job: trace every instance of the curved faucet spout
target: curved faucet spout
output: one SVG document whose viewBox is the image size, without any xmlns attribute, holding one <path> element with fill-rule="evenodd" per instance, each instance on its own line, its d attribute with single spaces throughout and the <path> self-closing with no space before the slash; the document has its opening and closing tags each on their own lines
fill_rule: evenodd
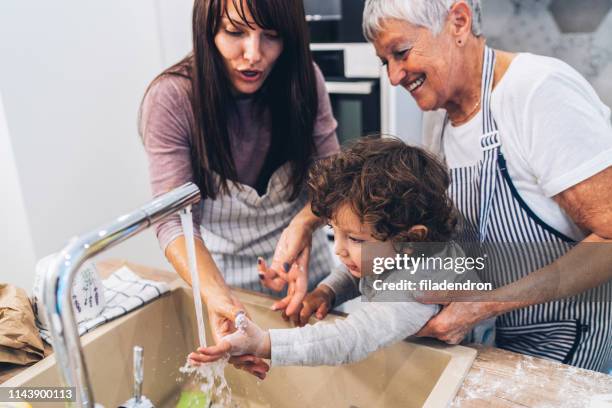
<svg viewBox="0 0 612 408">
<path fill-rule="evenodd" d="M 44 306 L 43 312 L 48 322 L 54 349 L 62 380 L 66 385 L 76 387 L 78 404 L 83 407 L 93 408 L 95 404 L 89 376 L 83 355 L 78 329 L 72 306 L 72 287 L 79 268 L 87 259 L 135 235 L 167 217 L 200 201 L 200 190 L 192 183 L 187 183 L 158 197 L 133 212 L 123 215 L 106 225 L 81 236 L 73 238 L 55 259 L 46 274 L 43 282 L 42 299 Z"/>
</svg>

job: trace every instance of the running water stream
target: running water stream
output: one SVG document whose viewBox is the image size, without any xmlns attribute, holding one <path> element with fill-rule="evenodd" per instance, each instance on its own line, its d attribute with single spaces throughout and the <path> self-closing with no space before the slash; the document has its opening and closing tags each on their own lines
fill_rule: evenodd
<svg viewBox="0 0 612 408">
<path fill-rule="evenodd" d="M 229 407 L 231 403 L 231 392 L 224 376 L 224 370 L 229 358 L 229 357 L 210 363 L 202 364 L 198 366 L 191 365 L 188 361 L 180 370 L 180 372 L 191 376 L 189 387 L 193 390 L 198 390 L 207 395 L 207 401 L 206 406 L 213 408 Z M 202 302 L 200 288 L 200 279 L 197 266 L 192 216 L 192 207 L 190 206 L 180 212 L 181 222 L 186 245 L 189 266 L 192 283 L 192 287 L 197 323 L 199 343 L 200 347 L 207 347 L 205 329 L 202 308 Z"/>
<path fill-rule="evenodd" d="M 197 265 L 195 250 L 195 244 L 192 217 L 192 210 L 190 205 L 185 210 L 181 211 L 180 215 L 187 252 L 188 262 L 192 283 L 192 287 L 197 323 L 198 329 L 199 343 L 200 347 L 207 347 L 205 329 L 202 310 L 202 302 L 200 292 L 200 280 Z"/>
</svg>

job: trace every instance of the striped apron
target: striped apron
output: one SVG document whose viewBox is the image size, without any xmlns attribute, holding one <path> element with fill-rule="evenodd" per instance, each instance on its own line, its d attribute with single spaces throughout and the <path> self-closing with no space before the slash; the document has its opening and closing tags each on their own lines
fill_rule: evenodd
<svg viewBox="0 0 612 408">
<path fill-rule="evenodd" d="M 490 107 L 495 61 L 495 51 L 485 47 L 482 77 L 481 102 L 483 113 L 482 160 L 474 166 L 450 169 L 452 179 L 449 194 L 461 214 L 459 240 L 469 247 L 471 243 L 488 256 L 487 267 L 480 278 L 496 287 L 507 285 L 548 264 L 563 255 L 575 245 L 574 241 L 545 223 L 532 211 L 518 193 L 509 175 L 505 159 L 502 153 L 499 130 L 491 112 Z M 587 293 L 563 300 L 531 306 L 501 315 L 496 322 L 496 345 L 501 348 L 529 355 L 546 358 L 572 365 L 593 370 L 602 370 L 612 355 L 612 303 L 587 300 Z M 611 284 L 589 290 L 590 299 L 612 299 Z M 446 117 L 442 133 L 448 122 Z"/>
<path fill-rule="evenodd" d="M 261 197 L 254 188 L 248 185 L 242 184 L 241 189 L 229 182 L 229 194 L 219 194 L 216 199 L 205 199 L 200 202 L 202 236 L 206 245 L 228 284 L 237 287 L 257 291 L 278 297 L 279 293 L 262 286 L 257 273 L 257 257 L 261 256 L 270 264 L 277 244 L 283 231 L 298 212 L 303 209 L 308 201 L 305 189 L 296 200 L 289 202 L 290 189 L 285 188 L 291 174 L 290 167 L 287 162 L 273 173 L 268 183 L 267 190 Z M 330 273 L 333 266 L 331 248 L 322 229 L 318 229 L 313 233 L 312 246 L 309 264 L 309 290 L 313 290 L 317 283 Z"/>
</svg>

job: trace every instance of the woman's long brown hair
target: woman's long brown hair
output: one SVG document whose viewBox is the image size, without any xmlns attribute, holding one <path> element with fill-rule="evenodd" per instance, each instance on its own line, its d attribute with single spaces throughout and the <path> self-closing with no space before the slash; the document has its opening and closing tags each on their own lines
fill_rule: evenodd
<svg viewBox="0 0 612 408">
<path fill-rule="evenodd" d="M 255 96 L 254 104 L 260 108 L 260 118 L 267 109 L 271 122 L 271 139 L 270 148 L 259 179 L 267 181 L 274 171 L 288 161 L 291 167 L 291 177 L 285 188 L 291 188 L 290 200 L 297 198 L 304 185 L 314 151 L 313 130 L 318 108 L 317 90 L 302 0 L 195 0 L 193 12 L 193 50 L 191 54 L 159 75 L 153 83 L 166 75 L 178 75 L 191 80 L 191 105 L 195 121 L 192 131 L 191 149 L 194 180 L 200 189 L 203 197 L 215 198 L 218 193 L 227 193 L 230 181 L 237 185 L 237 174 L 229 140 L 228 123 L 236 111 L 236 106 L 222 57 L 216 47 L 214 38 L 220 26 L 222 17 L 227 15 L 225 2 L 232 1 L 243 23 L 252 26 L 246 17 L 247 9 L 258 27 L 277 31 L 283 42 L 283 50 L 265 83 Z M 212 170 L 220 176 L 219 184 L 215 182 Z"/>
</svg>

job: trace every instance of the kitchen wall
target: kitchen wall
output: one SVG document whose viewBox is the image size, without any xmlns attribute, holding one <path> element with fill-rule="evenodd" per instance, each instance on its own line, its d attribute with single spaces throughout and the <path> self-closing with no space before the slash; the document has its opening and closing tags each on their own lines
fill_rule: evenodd
<svg viewBox="0 0 612 408">
<path fill-rule="evenodd" d="M 31 285 L 30 281 L 35 262 L 35 254 L 32 240 L 29 231 L 28 218 L 26 212 L 21 189 L 18 180 L 18 175 L 11 142 L 8 131 L 1 93 L 0 95 L 0 189 L 2 196 L 0 200 L 0 283 L 8 281 L 22 287 L 27 287 Z"/>
<path fill-rule="evenodd" d="M 70 237 L 87 231 L 137 207 L 150 200 L 146 158 L 137 133 L 137 110 L 144 91 L 150 80 L 166 66 L 189 51 L 191 0 L 111 0 L 91 2 L 76 0 L 37 1 L 3 0 L 0 6 L 0 95 L 3 105 L 0 109 L 0 186 L 2 193 L 0 208 L 0 282 L 9 282 L 30 290 L 36 260 L 63 247 Z M 122 257 L 153 266 L 168 267 L 151 229 L 100 256 Z"/>
<path fill-rule="evenodd" d="M 483 0 L 483 30 L 488 39 L 489 44 L 497 48 L 517 52 L 529 52 L 558 58 L 568 63 L 585 76 L 594 87 L 604 103 L 612 107 L 612 40 L 612 1 L 608 0 Z"/>
</svg>

